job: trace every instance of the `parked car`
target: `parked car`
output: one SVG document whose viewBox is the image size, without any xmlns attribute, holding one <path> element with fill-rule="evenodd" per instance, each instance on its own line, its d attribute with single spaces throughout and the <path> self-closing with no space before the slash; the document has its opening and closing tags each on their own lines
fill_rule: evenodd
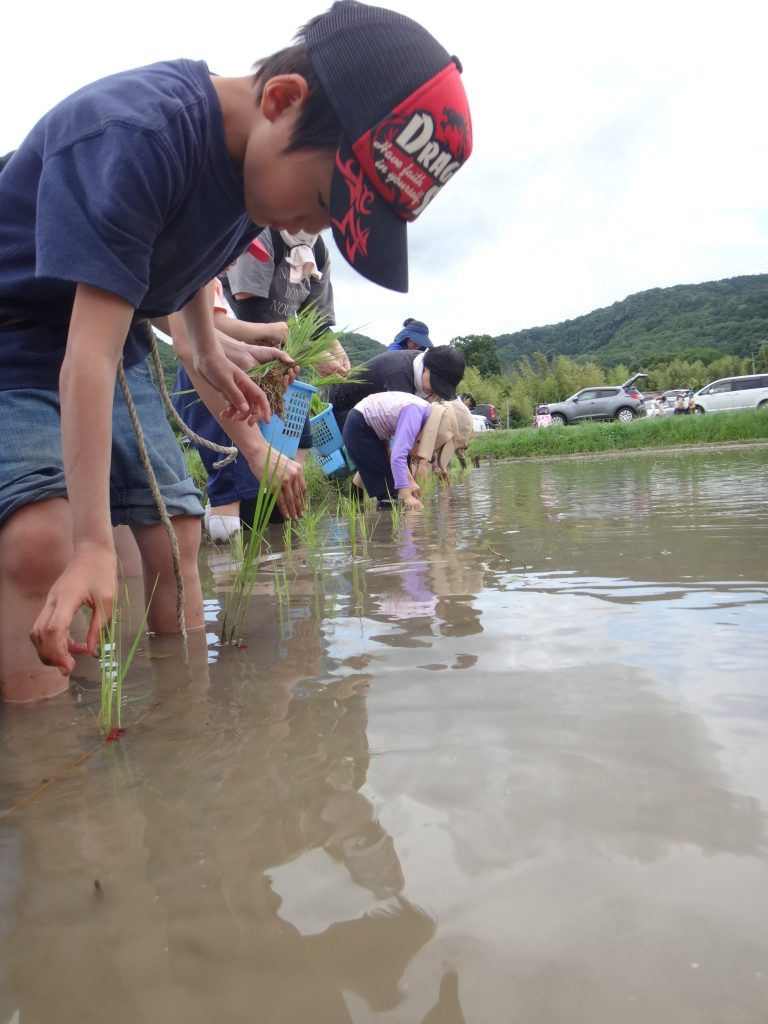
<svg viewBox="0 0 768 1024">
<path fill-rule="evenodd" d="M 687 396 L 690 390 L 686 388 L 675 388 L 663 392 L 661 396 L 665 413 L 669 414 L 674 412 L 678 395 Z"/>
<path fill-rule="evenodd" d="M 500 421 L 494 406 L 491 404 L 476 404 L 470 407 L 473 415 L 480 415 L 485 417 L 487 424 L 490 429 L 496 429 L 499 425 Z"/>
<path fill-rule="evenodd" d="M 647 374 L 643 372 L 638 372 L 622 385 L 622 388 L 628 392 L 636 392 L 639 397 L 644 398 L 644 396 L 634 386 L 639 379 L 647 379 Z"/>
<path fill-rule="evenodd" d="M 565 425 L 588 419 L 630 421 L 645 414 L 645 404 L 643 396 L 632 386 L 601 386 L 584 388 L 563 402 L 549 403 L 549 409 L 554 425 Z"/>
<path fill-rule="evenodd" d="M 757 408 L 768 408 L 768 374 L 756 374 L 719 379 L 707 385 L 695 393 L 695 413 L 700 414 L 722 411 L 732 411 Z"/>
<path fill-rule="evenodd" d="M 482 432 L 489 429 L 486 417 L 481 415 L 476 415 L 472 413 L 473 432 Z"/>
</svg>

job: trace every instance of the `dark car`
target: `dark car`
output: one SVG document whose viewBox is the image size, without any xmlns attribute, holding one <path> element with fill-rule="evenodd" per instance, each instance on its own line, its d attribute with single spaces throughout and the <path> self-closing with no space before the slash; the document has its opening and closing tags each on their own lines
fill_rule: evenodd
<svg viewBox="0 0 768 1024">
<path fill-rule="evenodd" d="M 644 396 L 629 384 L 621 386 L 611 386 L 603 385 L 583 389 L 563 402 L 549 404 L 549 410 L 554 424 L 563 425 L 574 423 L 583 420 L 618 420 L 627 422 L 645 414 Z"/>
<path fill-rule="evenodd" d="M 476 404 L 471 407 L 471 412 L 476 415 L 480 415 L 485 417 L 488 428 L 495 429 L 499 426 L 500 421 L 494 406 L 491 404 Z"/>
</svg>

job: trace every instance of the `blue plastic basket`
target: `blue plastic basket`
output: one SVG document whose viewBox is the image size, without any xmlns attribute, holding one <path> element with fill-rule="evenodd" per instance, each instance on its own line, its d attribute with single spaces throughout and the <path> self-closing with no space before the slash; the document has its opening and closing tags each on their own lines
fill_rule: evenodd
<svg viewBox="0 0 768 1024">
<path fill-rule="evenodd" d="M 273 413 L 269 423 L 261 423 L 261 430 L 266 440 L 271 444 L 272 448 L 291 458 L 296 457 L 299 442 L 307 416 L 312 396 L 318 389 L 300 381 L 296 381 L 288 387 L 284 395 L 284 414 L 282 418 Z"/>
<path fill-rule="evenodd" d="M 321 455 L 329 455 L 342 447 L 343 439 L 333 414 L 333 407 L 331 404 L 327 409 L 310 419 L 313 443 L 313 448 Z"/>
<path fill-rule="evenodd" d="M 342 450 L 338 449 L 326 455 L 322 454 L 313 448 L 312 451 L 313 456 L 326 476 L 330 478 L 342 478 L 349 475 L 349 471 Z"/>
<path fill-rule="evenodd" d="M 311 448 L 311 453 L 326 476 L 335 479 L 344 479 L 355 471 L 355 464 L 347 452 L 346 448 L 342 447 L 326 455 L 319 453 L 315 448 Z"/>
</svg>

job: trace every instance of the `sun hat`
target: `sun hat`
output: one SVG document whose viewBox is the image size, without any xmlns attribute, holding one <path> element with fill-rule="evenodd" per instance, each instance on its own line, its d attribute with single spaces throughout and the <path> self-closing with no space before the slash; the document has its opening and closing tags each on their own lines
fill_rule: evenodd
<svg viewBox="0 0 768 1024">
<path fill-rule="evenodd" d="M 331 223 L 336 244 L 351 266 L 369 280 L 396 291 L 408 291 L 407 222 L 414 220 L 468 158 L 473 145 L 469 107 L 460 76 L 461 66 L 426 29 L 401 13 L 348 0 L 337 0 L 330 9 L 307 26 L 305 41 L 307 56 L 343 128 L 337 152 L 330 199 Z"/>
<path fill-rule="evenodd" d="M 465 361 L 462 353 L 448 345 L 441 345 L 428 350 L 424 357 L 423 366 L 430 371 L 430 387 L 433 392 L 443 399 L 452 400 L 456 398 L 456 387 L 464 375 L 465 367 Z"/>
<path fill-rule="evenodd" d="M 416 440 L 412 453 L 415 457 L 430 460 L 435 454 L 441 468 L 445 470 L 457 448 L 465 448 L 468 442 L 464 423 L 460 424 L 457 418 L 455 403 L 441 403 L 434 405 L 424 426 Z"/>
<path fill-rule="evenodd" d="M 403 324 L 403 329 L 397 334 L 393 340 L 393 344 L 399 344 L 406 340 L 410 340 L 424 349 L 430 349 L 434 346 L 429 336 L 429 330 L 426 324 L 412 318 L 407 318 Z"/>
<path fill-rule="evenodd" d="M 471 412 L 464 402 L 459 397 L 449 403 L 455 417 L 457 425 L 457 441 L 456 448 L 461 449 L 466 448 L 473 436 L 474 430 L 474 426 Z"/>
</svg>

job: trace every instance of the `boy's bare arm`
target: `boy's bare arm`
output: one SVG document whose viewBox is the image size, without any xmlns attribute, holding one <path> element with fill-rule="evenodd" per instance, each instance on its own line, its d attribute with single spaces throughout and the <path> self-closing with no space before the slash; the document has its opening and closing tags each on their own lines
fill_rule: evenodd
<svg viewBox="0 0 768 1024">
<path fill-rule="evenodd" d="M 183 327 L 189 347 L 188 373 L 192 367 L 197 378 L 205 380 L 220 397 L 209 407 L 219 419 L 247 422 L 250 426 L 263 419 L 269 419 L 269 406 L 263 391 L 246 373 L 225 355 L 213 324 L 213 313 L 211 299 L 208 288 L 202 288 L 195 296 L 178 314 L 174 314 Z"/>
<path fill-rule="evenodd" d="M 214 315 L 214 323 L 217 330 L 233 339 L 255 345 L 266 345 L 278 347 L 282 346 L 287 338 L 288 326 L 286 322 L 266 323 L 253 323 L 228 316 L 220 310 L 215 310 Z"/>
<path fill-rule="evenodd" d="M 100 289 L 80 284 L 76 290 L 66 350 L 60 378 L 62 449 L 72 523 L 74 555 L 66 569 L 52 587 L 30 635 L 41 659 L 67 675 L 75 668 L 72 653 L 96 653 L 99 628 L 110 618 L 116 594 L 116 560 L 110 520 L 109 497 L 113 397 L 117 367 L 134 311 L 128 302 Z M 94 611 L 85 644 L 73 644 L 69 632 L 73 616 L 83 604 Z"/>
</svg>

